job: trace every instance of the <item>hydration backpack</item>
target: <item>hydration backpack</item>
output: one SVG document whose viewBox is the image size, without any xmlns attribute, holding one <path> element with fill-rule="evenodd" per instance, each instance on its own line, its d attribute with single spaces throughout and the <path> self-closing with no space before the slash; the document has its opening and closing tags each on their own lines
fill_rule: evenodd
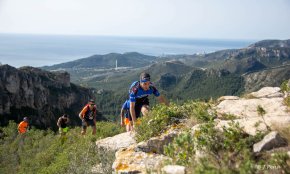
<svg viewBox="0 0 290 174">
<path fill-rule="evenodd" d="M 138 90 L 140 86 L 140 81 L 137 81 L 133 82 L 129 89 L 129 95 L 132 91 L 134 94 L 137 94 Z"/>
</svg>

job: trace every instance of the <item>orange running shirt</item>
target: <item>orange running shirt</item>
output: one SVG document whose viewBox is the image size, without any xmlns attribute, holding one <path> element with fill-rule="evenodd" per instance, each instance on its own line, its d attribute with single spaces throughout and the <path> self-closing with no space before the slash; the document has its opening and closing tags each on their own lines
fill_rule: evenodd
<svg viewBox="0 0 290 174">
<path fill-rule="evenodd" d="M 28 123 L 24 121 L 23 121 L 21 122 L 20 122 L 18 126 L 18 130 L 20 134 L 25 133 L 27 131 Z"/>
</svg>

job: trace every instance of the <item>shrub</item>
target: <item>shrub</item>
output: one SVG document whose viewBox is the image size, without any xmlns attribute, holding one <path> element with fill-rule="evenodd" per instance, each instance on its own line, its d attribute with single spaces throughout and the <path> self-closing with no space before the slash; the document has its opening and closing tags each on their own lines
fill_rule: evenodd
<svg viewBox="0 0 290 174">
<path fill-rule="evenodd" d="M 269 159 L 269 163 L 268 165 L 270 169 L 278 170 L 282 173 L 289 173 L 290 169 L 290 158 L 288 154 L 283 152 L 278 152 L 280 153 L 275 153 L 272 155 L 271 156 L 270 161 Z"/>
<path fill-rule="evenodd" d="M 0 140 L 0 173 L 91 173 L 92 166 L 102 162 L 106 161 L 110 167 L 106 166 L 106 171 L 111 172 L 111 165 L 114 157 L 112 154 L 106 154 L 102 151 L 96 150 L 95 140 L 108 136 L 112 136 L 120 133 L 124 131 L 117 123 L 103 122 L 97 122 L 97 135 L 91 135 L 89 129 L 85 136 L 80 135 L 80 128 L 71 128 L 67 135 L 62 137 L 49 130 L 40 130 L 33 128 L 24 135 L 18 135 L 16 123 L 11 122 L 7 127 L 1 128 L 4 135 Z"/>
<path fill-rule="evenodd" d="M 284 103 L 288 108 L 289 110 L 290 108 L 290 96 L 286 96 L 288 97 L 284 98 Z"/>
<path fill-rule="evenodd" d="M 165 155 L 166 155 L 172 158 L 174 164 L 183 165 L 189 165 L 189 164 L 193 159 L 195 151 L 194 150 L 194 143 L 191 135 L 190 132 L 186 132 L 182 134 L 180 134 L 176 139 L 175 137 L 174 141 L 167 146 L 165 146 L 164 151 Z"/>
<path fill-rule="evenodd" d="M 290 92 L 290 86 L 288 86 L 288 80 L 287 80 L 283 82 L 282 83 L 280 86 L 281 91 L 284 92 Z"/>
<path fill-rule="evenodd" d="M 136 133 L 137 141 L 142 141 L 147 140 L 151 137 L 159 135 L 167 129 L 169 125 L 173 124 L 177 120 L 181 118 L 189 118 L 195 123 L 206 122 L 212 120 L 216 117 L 215 111 L 211 110 L 211 105 L 207 103 L 201 102 L 190 101 L 183 104 L 183 105 L 179 106 L 173 103 L 168 107 L 164 105 L 157 105 L 151 110 L 147 116 L 141 118 L 141 123 L 136 129 Z"/>
<path fill-rule="evenodd" d="M 257 108 L 257 112 L 259 116 L 263 116 L 267 113 L 266 112 L 262 106 L 258 105 Z"/>
<path fill-rule="evenodd" d="M 173 124 L 176 120 L 176 118 L 182 118 L 184 117 L 181 112 L 179 108 L 174 104 L 170 104 L 170 106 L 161 105 L 157 105 L 149 112 L 148 116 L 145 116 L 140 119 L 141 123 L 136 128 L 136 137 L 138 142 L 142 141 L 147 140 L 151 137 L 157 136 L 166 130 L 168 125 L 169 125 Z"/>
<path fill-rule="evenodd" d="M 230 114 L 224 113 L 223 115 L 222 113 L 221 119 L 224 120 L 233 120 L 238 118 L 238 117 L 232 114 Z"/>
<path fill-rule="evenodd" d="M 271 130 L 270 125 L 269 127 L 265 120 L 264 116 L 266 113 L 266 112 L 262 106 L 258 105 L 257 107 L 257 111 L 258 115 L 262 117 L 263 121 L 266 126 L 267 130 Z"/>
<path fill-rule="evenodd" d="M 252 152 L 252 147 L 254 143 L 262 139 L 263 135 L 259 133 L 255 136 L 251 136 L 244 133 L 238 123 L 231 122 L 228 127 L 223 127 L 222 130 L 216 129 L 214 121 L 209 121 L 211 122 L 201 124 L 198 129 L 195 130 L 194 134 L 187 132 L 176 137 L 172 143 L 165 147 L 165 154 L 173 158 L 172 163 L 187 166 L 189 173 L 254 173 L 256 170 L 255 165 L 255 158 L 256 158 Z M 205 156 L 197 158 L 196 154 L 197 150 L 203 152 Z"/>
<path fill-rule="evenodd" d="M 213 120 L 216 116 L 215 112 L 211 109 L 211 104 L 203 102 L 190 101 L 185 103 L 181 106 L 181 109 L 184 115 L 188 118 L 194 119 L 197 123 L 207 122 Z"/>
</svg>

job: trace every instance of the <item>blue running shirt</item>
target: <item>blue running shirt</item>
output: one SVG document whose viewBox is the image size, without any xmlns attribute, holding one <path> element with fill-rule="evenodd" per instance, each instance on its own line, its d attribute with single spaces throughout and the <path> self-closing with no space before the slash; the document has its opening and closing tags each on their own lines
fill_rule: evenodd
<svg viewBox="0 0 290 174">
<path fill-rule="evenodd" d="M 140 85 L 136 84 L 136 82 L 135 82 L 130 86 L 132 87 L 129 95 L 130 101 L 131 102 L 136 102 L 136 99 L 140 98 L 144 98 L 149 96 L 149 95 L 153 94 L 157 97 L 161 95 L 160 94 L 158 90 L 154 87 L 152 83 L 150 85 L 149 90 L 145 91 L 142 89 Z"/>
<path fill-rule="evenodd" d="M 128 100 L 126 100 L 123 105 L 122 108 L 122 109 L 127 110 L 131 109 L 130 108 L 130 101 Z"/>
</svg>

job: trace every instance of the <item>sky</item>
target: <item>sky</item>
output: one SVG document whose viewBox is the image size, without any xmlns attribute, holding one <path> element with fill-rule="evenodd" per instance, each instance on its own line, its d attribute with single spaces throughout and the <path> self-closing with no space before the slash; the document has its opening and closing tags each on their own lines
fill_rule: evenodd
<svg viewBox="0 0 290 174">
<path fill-rule="evenodd" d="M 0 33 L 18 33 L 41 34 L 91 35 L 128 36 L 163 37 L 186 38 L 232 39 L 290 39 L 290 0 L 0 0 Z"/>
</svg>

